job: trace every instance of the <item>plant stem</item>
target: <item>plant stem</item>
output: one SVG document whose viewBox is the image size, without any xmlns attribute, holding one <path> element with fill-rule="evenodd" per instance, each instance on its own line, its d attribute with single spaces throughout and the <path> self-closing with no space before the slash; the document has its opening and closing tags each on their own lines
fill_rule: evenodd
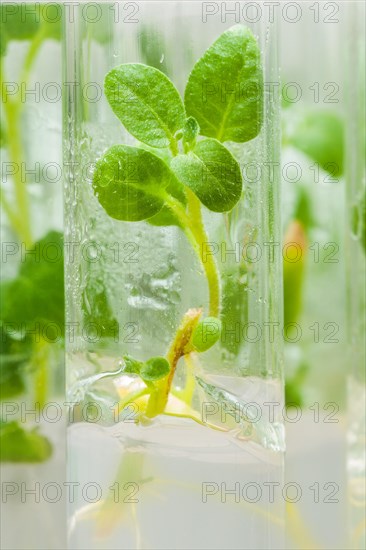
<svg viewBox="0 0 366 550">
<path fill-rule="evenodd" d="M 32 241 L 31 237 L 30 222 L 28 194 L 26 187 L 26 183 L 22 178 L 22 171 L 21 167 L 24 156 L 22 148 L 21 139 L 19 131 L 20 107 L 18 102 L 11 101 L 6 101 L 4 105 L 7 123 L 8 133 L 7 135 L 9 159 L 14 168 L 13 178 L 15 195 L 18 213 L 16 217 L 18 221 L 14 228 L 17 232 L 20 238 L 26 245 L 30 245 Z"/>
<path fill-rule="evenodd" d="M 176 369 L 179 359 L 185 355 L 185 349 L 191 337 L 192 332 L 197 324 L 202 313 L 202 309 L 190 309 L 184 316 L 182 321 L 171 344 L 166 356 L 170 366 L 170 372 L 165 378 L 156 384 L 156 389 L 151 394 L 147 404 L 146 415 L 151 418 L 159 414 L 163 413 L 168 401 L 169 394 Z"/>
<path fill-rule="evenodd" d="M 45 340 L 41 336 L 40 342 L 35 342 L 35 350 L 33 358 L 33 362 L 36 370 L 34 383 L 35 393 L 35 403 L 39 403 L 40 409 L 42 410 L 46 404 L 48 385 L 49 348 L 49 346 Z"/>
<path fill-rule="evenodd" d="M 191 223 L 190 228 L 194 236 L 196 241 L 199 245 L 200 253 L 200 259 L 205 272 L 209 288 L 209 315 L 215 317 L 219 317 L 220 309 L 220 280 L 216 263 L 212 254 L 208 253 L 204 255 L 204 246 L 208 244 L 208 237 L 205 230 L 203 222 L 201 208 L 199 199 L 194 194 L 191 190 L 187 189 L 189 219 L 190 217 Z"/>
<path fill-rule="evenodd" d="M 0 71 L 1 75 L 0 84 L 5 114 L 8 147 L 9 161 L 13 164 L 14 170 L 13 176 L 15 196 L 17 207 L 15 211 L 11 208 L 2 190 L 0 197 L 2 205 L 8 217 L 10 224 L 14 231 L 27 246 L 32 244 L 28 194 L 25 181 L 23 181 L 22 176 L 21 164 L 24 159 L 24 154 L 20 132 L 20 117 L 23 105 L 22 100 L 22 86 L 26 85 L 35 59 L 44 38 L 45 26 L 42 26 L 32 40 L 28 51 L 26 55 L 20 77 L 20 85 L 19 90 L 15 99 L 11 100 L 7 97 L 3 97 L 4 70 L 2 61 Z"/>
<path fill-rule="evenodd" d="M 204 245 L 208 239 L 203 222 L 199 199 L 187 188 L 188 206 L 188 215 L 180 202 L 167 194 L 163 197 L 167 204 L 174 213 L 199 259 L 204 269 L 208 284 L 209 292 L 209 316 L 218 317 L 220 312 L 220 280 L 215 260 L 209 253 L 206 259 L 203 254 Z M 147 406 L 146 415 L 151 418 L 164 412 L 168 399 L 173 379 L 179 359 L 186 354 L 186 347 L 202 313 L 202 309 L 190 309 L 186 313 L 169 349 L 166 356 L 170 366 L 170 372 L 162 381 L 158 382 L 150 395 Z"/>
<path fill-rule="evenodd" d="M 208 242 L 208 237 L 204 227 L 199 199 L 195 196 L 193 192 L 187 189 L 188 205 L 188 215 L 179 201 L 167 194 L 163 197 L 169 207 L 178 219 L 185 234 L 201 263 L 207 279 L 209 291 L 209 315 L 215 317 L 219 317 L 220 309 L 220 279 L 216 263 L 212 254 L 204 254 L 205 246 Z"/>
<path fill-rule="evenodd" d="M 194 375 L 194 365 L 190 354 L 185 354 L 184 359 L 186 366 L 186 381 L 184 389 L 181 393 L 181 399 L 190 406 L 192 401 L 193 396 L 196 383 Z"/>
</svg>

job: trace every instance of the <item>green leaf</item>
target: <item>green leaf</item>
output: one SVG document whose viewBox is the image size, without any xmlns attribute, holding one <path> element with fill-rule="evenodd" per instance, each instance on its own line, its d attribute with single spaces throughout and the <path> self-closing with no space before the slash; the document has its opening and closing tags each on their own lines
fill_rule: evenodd
<svg viewBox="0 0 366 550">
<path fill-rule="evenodd" d="M 316 111 L 306 113 L 303 119 L 295 126 L 293 134 L 289 136 L 288 142 L 319 163 L 322 168 L 330 173 L 333 177 L 337 177 L 343 173 L 344 155 L 344 125 L 342 120 L 334 113 L 327 111 Z"/>
<path fill-rule="evenodd" d="M 123 357 L 125 364 L 123 371 L 126 373 L 130 373 L 135 374 L 140 376 L 142 380 L 148 384 L 149 382 L 153 382 L 165 377 L 170 371 L 170 366 L 167 360 L 163 357 L 154 357 L 145 362 L 142 362 L 133 358 L 131 355 L 127 355 Z"/>
<path fill-rule="evenodd" d="M 175 225 L 180 227 L 181 223 L 172 210 L 172 209 L 167 206 L 165 204 L 157 214 L 146 220 L 150 224 L 154 226 L 168 226 Z M 170 182 L 166 189 L 166 192 L 181 203 L 182 207 L 185 208 L 187 201 L 184 186 L 174 177 Z M 139 148 L 146 150 L 162 159 L 167 165 L 170 165 L 171 155 L 169 149 L 163 148 L 164 149 L 153 148 L 142 143 Z"/>
<path fill-rule="evenodd" d="M 126 373 L 128 373 L 140 375 L 140 372 L 143 365 L 143 362 L 139 361 L 135 359 L 132 356 L 128 355 L 123 356 L 123 357 L 125 364 L 123 371 Z"/>
<path fill-rule="evenodd" d="M 207 317 L 198 323 L 193 332 L 191 339 L 191 343 L 193 347 L 196 351 L 203 352 L 209 349 L 219 340 L 221 332 L 221 321 L 214 317 Z"/>
<path fill-rule="evenodd" d="M 153 382 L 163 378 L 169 374 L 170 370 L 170 366 L 167 360 L 163 357 L 153 357 L 144 363 L 141 368 L 140 375 L 144 381 Z"/>
<path fill-rule="evenodd" d="M 52 455 L 52 447 L 48 439 L 38 433 L 37 428 L 30 431 L 25 430 L 16 421 L 8 423 L 0 421 L 0 462 L 41 462 L 46 460 Z"/>
<path fill-rule="evenodd" d="M 191 143 L 195 143 L 195 141 L 199 133 L 200 129 L 198 123 L 194 117 L 188 117 L 183 128 L 183 141 L 189 144 Z"/>
<path fill-rule="evenodd" d="M 185 92 L 185 104 L 187 115 L 193 116 L 198 122 L 202 135 L 215 138 L 221 141 L 245 142 L 257 136 L 261 127 L 263 115 L 263 78 L 260 59 L 260 53 L 256 39 L 247 27 L 241 25 L 237 25 L 224 32 L 196 63 L 189 77 Z"/>
<path fill-rule="evenodd" d="M 139 221 L 150 218 L 159 212 L 164 204 L 165 189 L 174 184 L 175 177 L 163 160 L 148 151 L 128 146 L 117 145 L 110 148 L 97 163 L 93 179 L 93 185 L 94 191 L 101 205 L 110 217 L 118 220 L 131 221 Z"/>
<path fill-rule="evenodd" d="M 153 147 L 167 147 L 176 143 L 174 135 L 183 126 L 185 119 L 185 113 L 183 104 L 178 92 L 171 81 L 158 69 L 141 64 L 124 64 L 110 71 L 105 78 L 105 93 L 113 111 L 129 132 L 137 139 Z"/>
<path fill-rule="evenodd" d="M 168 226 L 175 225 L 181 227 L 181 223 L 172 210 L 172 209 L 165 205 L 164 205 L 162 209 L 154 216 L 147 220 L 151 225 L 158 226 Z M 166 190 L 168 194 L 179 201 L 184 208 L 185 208 L 187 202 L 185 193 L 184 188 L 179 181 L 174 178 L 168 186 Z"/>
<path fill-rule="evenodd" d="M 64 330 L 64 278 L 63 255 L 63 238 L 61 233 L 52 230 L 42 239 L 34 244 L 31 250 L 25 257 L 24 263 L 22 263 L 18 275 L 13 281 L 9 282 L 3 290 L 1 309 L 1 317 L 4 322 L 22 324 L 33 327 L 36 321 L 47 323 L 56 323 L 63 334 Z"/>
<path fill-rule="evenodd" d="M 240 168 L 237 162 L 230 152 L 219 142 L 214 139 L 205 139 L 198 142 L 194 150 L 185 155 L 179 155 L 172 159 L 171 167 L 181 182 L 192 190 L 206 207 L 211 210 L 217 212 L 223 212 L 230 211 L 240 199 L 242 191 L 242 180 Z"/>
</svg>

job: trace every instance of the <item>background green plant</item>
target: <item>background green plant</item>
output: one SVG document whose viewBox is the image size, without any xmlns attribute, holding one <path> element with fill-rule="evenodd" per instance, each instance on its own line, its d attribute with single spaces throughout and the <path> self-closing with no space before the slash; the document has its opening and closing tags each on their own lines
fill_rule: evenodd
<svg viewBox="0 0 366 550">
<path fill-rule="evenodd" d="M 313 110 L 305 106 L 297 113 L 294 106 L 286 105 L 283 114 L 283 147 L 293 147 L 305 155 L 312 162 L 316 163 L 336 182 L 343 175 L 344 165 L 344 121 L 335 111 L 318 109 Z M 318 226 L 319 222 L 315 213 L 315 205 L 309 189 L 299 182 L 296 186 L 296 197 L 290 221 L 285 233 L 284 242 L 296 242 L 302 250 L 302 256 L 300 261 L 294 263 L 285 259 L 283 264 L 284 280 L 284 324 L 297 323 L 301 317 L 305 305 L 303 299 L 304 287 L 308 271 L 308 247 L 311 231 Z M 285 398 L 288 405 L 304 406 L 304 391 L 310 367 L 306 357 L 292 375 L 286 375 Z"/>
<path fill-rule="evenodd" d="M 16 239 L 31 250 L 20 265 L 16 277 L 1 282 L 1 311 L 0 400 L 26 399 L 40 404 L 40 408 L 46 403 L 51 367 L 51 346 L 40 336 L 35 336 L 30 333 L 37 326 L 41 336 L 44 328 L 53 323 L 59 328 L 61 339 L 64 334 L 64 299 L 63 254 L 54 262 L 45 260 L 43 252 L 50 242 L 62 252 L 63 240 L 60 232 L 50 231 L 40 240 L 34 241 L 31 221 L 28 183 L 22 179 L 20 167 L 26 160 L 24 144 L 29 137 L 24 134 L 22 127 L 22 116 L 26 106 L 21 96 L 21 84 L 27 85 L 37 57 L 44 42 L 49 39 L 60 41 L 62 5 L 48 5 L 45 19 L 42 4 L 27 5 L 20 3 L 16 6 L 3 3 L 0 7 L 0 83 L 2 96 L 1 139 L 1 148 L 6 149 L 7 160 L 18 168 L 12 179 L 13 188 L 10 194 L 1 185 L 0 192 L 1 208 L 6 215 L 10 227 Z M 52 452 L 51 444 L 43 435 L 21 423 L 0 421 L 0 460 L 15 462 L 38 462 L 48 459 Z M 17 94 L 7 96 L 3 83 L 8 81 L 4 65 L 10 66 L 11 56 L 7 59 L 10 49 L 18 42 L 26 44 L 22 65 L 19 70 Z M 25 14 L 31 6 L 34 15 Z"/>
</svg>

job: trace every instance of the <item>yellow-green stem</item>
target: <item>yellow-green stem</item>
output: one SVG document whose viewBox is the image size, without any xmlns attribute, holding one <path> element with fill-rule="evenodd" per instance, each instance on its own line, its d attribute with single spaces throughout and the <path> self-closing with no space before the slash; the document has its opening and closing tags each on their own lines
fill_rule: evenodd
<svg viewBox="0 0 366 550">
<path fill-rule="evenodd" d="M 159 414 L 163 413 L 167 403 L 172 383 L 178 362 L 181 357 L 185 355 L 185 349 L 191 337 L 192 332 L 197 324 L 202 313 L 202 309 L 190 309 L 184 316 L 180 326 L 178 329 L 166 356 L 170 366 L 170 372 L 165 378 L 157 383 L 155 391 L 152 391 L 147 406 L 146 415 L 151 418 Z"/>
<path fill-rule="evenodd" d="M 25 86 L 29 78 L 30 72 L 39 49 L 44 39 L 46 27 L 42 26 L 31 42 L 29 49 L 26 55 L 20 77 L 20 84 L 18 92 L 15 98 L 3 97 L 3 90 L 4 72 L 3 61 L 1 61 L 0 74 L 0 82 L 2 98 L 5 114 L 9 160 L 13 165 L 14 172 L 13 176 L 16 205 L 16 211 L 12 208 L 7 200 L 2 190 L 0 197 L 3 208 L 8 217 L 11 226 L 20 239 L 27 245 L 32 244 L 31 227 L 28 195 L 26 186 L 26 182 L 22 180 L 22 164 L 24 157 L 20 132 L 20 117 L 23 105 L 21 93 L 22 85 Z"/>
<path fill-rule="evenodd" d="M 190 406 L 191 404 L 196 384 L 194 374 L 194 365 L 192 359 L 191 354 L 184 355 L 184 359 L 186 366 L 186 380 L 184 389 L 181 393 L 181 398 L 186 404 Z"/>
<path fill-rule="evenodd" d="M 215 260 L 211 254 L 204 258 L 204 246 L 208 241 L 203 222 L 199 199 L 187 188 L 188 214 L 181 203 L 166 193 L 164 197 L 166 203 L 180 222 L 180 224 L 202 265 L 207 279 L 209 291 L 209 316 L 219 317 L 220 309 L 220 279 Z M 149 398 L 146 411 L 146 415 L 151 418 L 164 412 L 179 359 L 186 354 L 185 350 L 194 329 L 197 324 L 202 313 L 202 309 L 190 309 L 185 315 L 166 356 L 170 366 L 170 371 L 168 376 L 157 383 Z"/>
<path fill-rule="evenodd" d="M 34 382 L 35 386 L 35 403 L 38 403 L 41 409 L 45 406 L 47 398 L 48 386 L 48 376 L 50 357 L 49 358 L 50 352 L 49 344 L 41 337 L 40 341 L 34 343 L 35 349 L 33 359 L 35 369 L 36 369 Z"/>
<path fill-rule="evenodd" d="M 209 291 L 209 315 L 215 317 L 219 317 L 220 309 L 220 278 L 215 260 L 212 254 L 208 252 L 207 247 L 208 243 L 208 239 L 203 222 L 200 202 L 193 192 L 187 189 L 188 207 L 189 218 L 191 221 L 190 229 L 194 236 L 196 241 L 199 245 L 199 249 L 200 259 L 205 272 L 208 283 Z M 207 254 L 203 252 L 207 251 Z"/>
<path fill-rule="evenodd" d="M 208 242 L 208 238 L 204 227 L 199 199 L 188 189 L 186 189 L 188 201 L 188 215 L 179 201 L 167 194 L 164 197 L 166 203 L 178 219 L 185 234 L 200 261 L 205 273 L 208 285 L 209 293 L 209 315 L 215 317 L 219 317 L 220 309 L 220 279 L 216 263 L 212 254 L 205 253 Z"/>
<path fill-rule="evenodd" d="M 19 103 L 7 100 L 4 105 L 7 123 L 8 135 L 7 133 L 9 159 L 13 166 L 14 171 L 13 176 L 15 196 L 18 212 L 16 217 L 18 221 L 14 228 L 26 245 L 30 245 L 32 241 L 30 225 L 29 203 L 26 183 L 22 177 L 22 163 L 24 158 L 19 130 L 20 112 L 20 108 Z"/>
</svg>

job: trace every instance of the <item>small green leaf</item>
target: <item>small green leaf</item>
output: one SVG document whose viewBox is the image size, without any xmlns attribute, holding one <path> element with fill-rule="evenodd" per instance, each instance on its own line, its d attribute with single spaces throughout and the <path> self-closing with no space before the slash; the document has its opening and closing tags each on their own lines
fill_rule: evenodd
<svg viewBox="0 0 366 550">
<path fill-rule="evenodd" d="M 215 138 L 221 141 L 245 142 L 257 136 L 261 128 L 263 113 L 263 79 L 260 58 L 260 53 L 256 39 L 247 27 L 241 25 L 237 25 L 224 32 L 196 63 L 190 75 L 185 92 L 185 104 L 187 115 L 193 116 L 198 122 L 202 135 Z"/>
<path fill-rule="evenodd" d="M 52 455 L 52 447 L 48 439 L 38 433 L 37 429 L 28 431 L 23 428 L 16 422 L 7 423 L 0 420 L 0 462 L 41 462 L 46 460 Z"/>
<path fill-rule="evenodd" d="M 191 339 L 191 343 L 193 347 L 196 351 L 203 352 L 209 349 L 219 340 L 221 332 L 221 324 L 220 320 L 214 317 L 207 317 L 198 323 L 193 332 Z"/>
<path fill-rule="evenodd" d="M 110 217 L 118 220 L 131 221 L 139 221 L 150 218 L 159 212 L 163 206 L 165 189 L 173 184 L 175 177 L 163 160 L 148 151 L 128 146 L 117 145 L 110 148 L 97 163 L 93 179 L 93 185 L 94 191 L 101 205 Z"/>
<path fill-rule="evenodd" d="M 287 139 L 290 143 L 314 160 L 325 170 L 329 172 L 333 177 L 337 177 L 343 173 L 344 153 L 344 125 L 342 120 L 334 113 L 326 111 L 315 111 L 306 113 L 306 114 L 295 127 L 292 135 Z"/>
<path fill-rule="evenodd" d="M 184 142 L 189 143 L 187 144 L 194 143 L 199 133 L 200 129 L 198 123 L 194 117 L 188 117 L 185 123 L 183 130 L 183 138 Z"/>
<path fill-rule="evenodd" d="M 183 126 L 185 119 L 185 113 L 183 104 L 179 94 L 171 81 L 158 69 L 141 64 L 124 64 L 110 71 L 107 75 L 105 81 L 105 92 L 107 99 L 116 115 L 129 132 L 137 139 L 153 147 L 168 147 L 176 142 L 174 135 Z"/>
<path fill-rule="evenodd" d="M 145 362 L 142 362 L 136 359 L 129 355 L 123 357 L 125 364 L 123 371 L 126 373 L 129 373 L 139 375 L 143 381 L 147 383 L 156 381 L 164 377 L 169 373 L 170 369 L 168 361 L 163 357 L 154 357 Z"/>
<path fill-rule="evenodd" d="M 153 357 L 144 363 L 141 368 L 140 375 L 144 381 L 153 382 L 163 378 L 169 374 L 170 370 L 170 366 L 167 360 L 163 357 Z"/>
<path fill-rule="evenodd" d="M 230 211 L 240 199 L 242 191 L 242 180 L 240 168 L 237 162 L 230 152 L 219 142 L 214 139 L 205 139 L 198 142 L 194 150 L 185 155 L 179 155 L 172 160 L 171 167 L 179 180 L 193 191 L 204 205 L 209 209 L 216 212 L 223 212 Z"/>
<path fill-rule="evenodd" d="M 126 373 L 128 373 L 140 375 L 140 372 L 143 365 L 143 362 L 139 361 L 135 359 L 132 356 L 128 355 L 123 356 L 123 357 L 125 364 L 123 371 Z"/>
</svg>

